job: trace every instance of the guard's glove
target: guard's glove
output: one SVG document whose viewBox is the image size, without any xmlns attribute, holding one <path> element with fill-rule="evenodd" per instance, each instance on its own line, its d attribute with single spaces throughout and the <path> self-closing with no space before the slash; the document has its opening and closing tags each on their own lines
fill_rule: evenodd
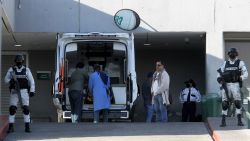
<svg viewBox="0 0 250 141">
<path fill-rule="evenodd" d="M 15 89 L 15 87 L 16 83 L 14 79 L 11 79 L 9 82 L 9 87 L 10 91 L 11 89 Z"/>
<path fill-rule="evenodd" d="M 29 95 L 29 97 L 33 97 L 35 94 L 35 92 L 30 92 Z"/>
<path fill-rule="evenodd" d="M 217 82 L 221 84 L 222 82 L 223 84 L 223 80 L 224 81 L 222 77 L 218 77 L 217 80 Z"/>
<path fill-rule="evenodd" d="M 243 81 L 242 77 L 240 75 L 239 80 L 239 81 Z"/>
</svg>

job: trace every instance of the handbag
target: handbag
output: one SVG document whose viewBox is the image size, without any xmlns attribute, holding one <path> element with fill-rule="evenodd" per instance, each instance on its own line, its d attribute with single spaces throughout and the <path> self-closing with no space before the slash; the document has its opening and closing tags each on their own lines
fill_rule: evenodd
<svg viewBox="0 0 250 141">
<path fill-rule="evenodd" d="M 84 104 L 93 104 L 93 97 L 88 94 L 85 98 L 84 100 Z"/>
</svg>

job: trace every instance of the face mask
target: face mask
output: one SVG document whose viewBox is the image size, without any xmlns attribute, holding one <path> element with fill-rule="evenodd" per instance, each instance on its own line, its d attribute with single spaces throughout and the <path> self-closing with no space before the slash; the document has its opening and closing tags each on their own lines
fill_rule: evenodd
<svg viewBox="0 0 250 141">
<path fill-rule="evenodd" d="M 236 55 L 234 54 L 229 54 L 229 58 L 231 59 L 235 59 L 236 57 Z"/>
<path fill-rule="evenodd" d="M 16 66 L 19 68 L 23 67 L 22 66 L 22 62 L 16 62 Z"/>
</svg>

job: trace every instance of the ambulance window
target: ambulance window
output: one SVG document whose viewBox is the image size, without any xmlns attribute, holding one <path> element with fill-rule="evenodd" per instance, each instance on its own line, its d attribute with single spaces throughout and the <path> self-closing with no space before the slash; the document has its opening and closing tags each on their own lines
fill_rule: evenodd
<svg viewBox="0 0 250 141">
<path fill-rule="evenodd" d="M 101 65 L 106 73 L 110 76 L 111 84 L 124 84 L 124 80 L 126 72 L 127 67 L 126 66 L 126 48 L 124 44 L 120 43 L 113 42 L 107 41 L 86 41 L 84 42 L 72 43 L 67 45 L 66 47 L 65 54 L 65 58 L 67 61 L 68 66 L 67 75 L 69 79 L 72 73 L 75 69 L 75 65 L 79 62 L 83 62 L 85 65 L 84 70 L 85 70 L 87 74 L 91 74 L 93 71 L 93 65 L 97 63 Z"/>
</svg>

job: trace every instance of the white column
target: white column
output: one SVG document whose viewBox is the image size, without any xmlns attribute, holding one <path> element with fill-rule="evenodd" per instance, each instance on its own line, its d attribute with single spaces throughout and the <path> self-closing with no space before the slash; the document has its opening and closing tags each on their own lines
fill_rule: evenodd
<svg viewBox="0 0 250 141">
<path fill-rule="evenodd" d="M 2 26 L 2 21 L 1 19 L 0 26 L 0 66 L 3 66 L 2 65 L 2 59 L 1 61 L 2 57 L 1 58 L 2 55 L 2 31 L 3 33 Z M 2 89 L 0 84 L 0 103 L 1 103 L 2 99 L 1 98 L 2 98 L 1 93 L 2 95 Z M 2 82 L 1 77 L 2 79 L 1 75 L 2 77 L 2 71 L 0 71 L 0 82 Z M 1 109 L 2 109 L 1 104 L 0 104 L 0 116 L 2 114 L 2 110 Z M 0 12 L 0 17 L 2 17 L 2 11 L 1 9 Z M 0 3 L 0 7 L 2 10 L 2 5 Z M 0 67 L 1 68 L 3 67 Z"/>
<path fill-rule="evenodd" d="M 222 64 L 224 60 L 224 47 L 223 32 L 216 32 L 210 31 L 212 32 L 207 32 L 206 37 L 206 94 L 213 93 L 218 93 L 219 87 L 218 83 L 217 82 L 217 70 Z"/>
</svg>

